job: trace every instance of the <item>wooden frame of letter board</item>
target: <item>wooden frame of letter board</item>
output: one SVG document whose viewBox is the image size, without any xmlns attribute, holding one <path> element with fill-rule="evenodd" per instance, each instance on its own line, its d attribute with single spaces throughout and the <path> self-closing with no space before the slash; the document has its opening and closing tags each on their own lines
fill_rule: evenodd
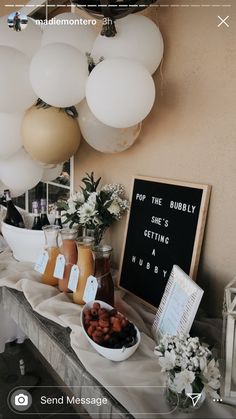
<svg viewBox="0 0 236 419">
<path fill-rule="evenodd" d="M 185 181 L 181 181 L 177 180 L 160 178 L 141 176 L 138 175 L 133 177 L 132 187 L 130 195 L 130 203 L 132 202 L 134 187 L 135 180 L 141 180 L 153 182 L 186 187 L 200 189 L 203 191 L 202 196 L 198 219 L 194 243 L 191 262 L 190 270 L 187 274 L 196 282 L 196 278 L 198 267 L 205 226 L 211 190 L 211 185 L 194 183 Z M 121 260 L 120 264 L 119 271 L 118 287 L 134 297 L 134 299 L 155 311 L 158 307 L 154 306 L 145 300 L 139 297 L 121 285 L 121 275 L 125 251 L 126 241 L 127 236 L 130 217 L 132 216 L 130 207 L 129 214 L 127 218 L 125 230 L 125 237 L 122 248 Z"/>
</svg>

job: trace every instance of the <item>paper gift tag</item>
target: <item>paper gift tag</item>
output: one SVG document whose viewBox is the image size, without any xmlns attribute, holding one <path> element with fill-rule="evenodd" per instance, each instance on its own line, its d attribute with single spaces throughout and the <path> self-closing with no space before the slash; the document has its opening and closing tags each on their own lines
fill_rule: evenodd
<svg viewBox="0 0 236 419">
<path fill-rule="evenodd" d="M 83 300 L 86 304 L 87 303 L 95 299 L 97 292 L 98 287 L 98 283 L 97 278 L 91 275 L 87 278 L 87 280 L 83 296 Z"/>
<path fill-rule="evenodd" d="M 53 275 L 54 277 L 59 279 L 63 279 L 64 272 L 65 268 L 65 259 L 64 255 L 60 254 L 57 257 L 54 271 Z"/>
<path fill-rule="evenodd" d="M 49 253 L 45 250 L 41 252 L 36 261 L 34 268 L 34 270 L 42 274 L 44 274 L 49 258 L 48 254 Z"/>
<path fill-rule="evenodd" d="M 69 289 L 74 292 L 76 291 L 79 278 L 79 267 L 77 265 L 73 265 L 71 269 L 70 275 L 68 283 L 68 289 Z"/>
</svg>

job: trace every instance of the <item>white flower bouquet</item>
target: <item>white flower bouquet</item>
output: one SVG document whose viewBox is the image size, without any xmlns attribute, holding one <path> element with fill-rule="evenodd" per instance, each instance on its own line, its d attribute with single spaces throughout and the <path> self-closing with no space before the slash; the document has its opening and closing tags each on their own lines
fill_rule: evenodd
<svg viewBox="0 0 236 419">
<path fill-rule="evenodd" d="M 201 344 L 198 337 L 191 337 L 187 335 L 180 334 L 176 336 L 165 335 L 161 340 L 158 346 L 156 346 L 154 352 L 159 357 L 159 363 L 161 367 L 161 371 L 167 374 L 167 387 L 170 389 L 169 396 L 178 393 L 179 406 L 188 408 L 191 403 L 191 399 L 187 395 L 191 393 L 204 393 L 212 398 L 219 398 L 217 391 L 220 387 L 220 374 L 218 362 L 214 358 L 212 353 L 207 346 Z M 185 404 L 181 406 L 181 401 Z"/>
<path fill-rule="evenodd" d="M 84 185 L 79 192 L 74 193 L 68 200 L 67 202 L 61 202 L 57 204 L 63 211 L 63 222 L 68 223 L 71 228 L 74 224 L 79 224 L 87 229 L 94 230 L 95 244 L 99 243 L 106 229 L 116 221 L 121 219 L 123 215 L 129 208 L 129 203 L 125 196 L 125 190 L 122 184 L 108 184 L 104 186 L 98 191 L 97 189 L 99 185 L 101 178 L 94 180 L 94 173 L 92 172 L 82 179 Z"/>
</svg>

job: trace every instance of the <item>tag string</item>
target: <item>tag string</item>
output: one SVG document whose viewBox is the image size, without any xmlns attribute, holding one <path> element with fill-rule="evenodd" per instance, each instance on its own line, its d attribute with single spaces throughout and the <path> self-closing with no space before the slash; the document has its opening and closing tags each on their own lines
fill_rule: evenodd
<svg viewBox="0 0 236 419">
<path fill-rule="evenodd" d="M 111 271 L 112 270 L 108 271 L 104 274 L 98 277 L 95 278 L 98 280 L 100 280 L 110 274 L 111 274 Z"/>
<path fill-rule="evenodd" d="M 75 264 L 71 263 L 67 262 L 69 263 L 65 262 L 65 266 L 78 266 L 78 265 L 74 263 Z"/>
<path fill-rule="evenodd" d="M 111 270 L 108 271 L 102 275 L 95 278 L 98 280 L 101 280 L 102 279 L 108 275 L 112 274 L 111 273 Z M 71 263 L 67 262 L 69 263 L 65 262 L 65 266 L 69 266 L 73 267 L 74 266 L 78 266 L 78 265 Z"/>
<path fill-rule="evenodd" d="M 96 279 L 99 280 L 100 280 L 110 274 L 111 274 L 111 270 L 108 271 L 104 274 L 100 276 L 97 276 Z M 73 267 L 71 266 L 78 266 L 78 265 L 70 263 L 66 263 L 65 265 Z"/>
</svg>

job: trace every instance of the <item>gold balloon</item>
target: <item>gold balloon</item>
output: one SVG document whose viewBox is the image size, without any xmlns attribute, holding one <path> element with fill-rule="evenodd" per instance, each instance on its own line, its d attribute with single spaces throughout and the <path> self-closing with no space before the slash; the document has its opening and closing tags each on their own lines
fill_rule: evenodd
<svg viewBox="0 0 236 419">
<path fill-rule="evenodd" d="M 54 107 L 44 108 L 39 108 L 33 105 L 25 114 L 22 124 L 22 139 L 24 147 L 33 159 L 46 164 L 57 164 L 65 161 L 75 154 L 79 146 L 81 136 L 78 121 L 70 116 L 63 110 Z"/>
</svg>

